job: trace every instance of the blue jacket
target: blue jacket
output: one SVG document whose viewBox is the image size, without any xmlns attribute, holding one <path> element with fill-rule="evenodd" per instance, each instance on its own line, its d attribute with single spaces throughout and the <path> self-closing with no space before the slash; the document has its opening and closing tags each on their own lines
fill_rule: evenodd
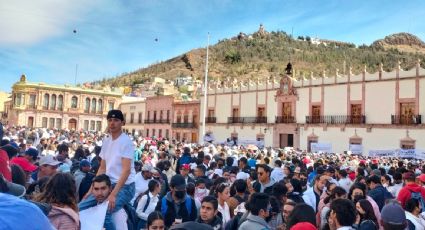
<svg viewBox="0 0 425 230">
<path fill-rule="evenodd" d="M 367 195 L 371 197 L 377 204 L 379 207 L 380 212 L 385 204 L 385 202 L 387 199 L 391 199 L 393 198 L 392 194 L 388 192 L 386 188 L 385 188 L 381 185 L 377 185 L 374 189 L 370 190 Z"/>
</svg>

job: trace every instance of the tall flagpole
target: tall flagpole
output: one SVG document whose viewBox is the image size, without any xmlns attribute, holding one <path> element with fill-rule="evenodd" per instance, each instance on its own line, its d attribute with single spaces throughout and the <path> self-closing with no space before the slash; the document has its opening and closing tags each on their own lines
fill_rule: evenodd
<svg viewBox="0 0 425 230">
<path fill-rule="evenodd" d="M 207 77 L 208 79 L 208 66 L 209 48 L 209 40 L 210 36 L 208 32 L 207 46 L 206 53 L 205 76 L 204 77 L 204 100 L 203 105 L 204 107 L 202 111 L 202 127 L 201 131 L 202 135 L 199 139 L 200 141 L 201 144 L 202 142 L 205 135 L 206 123 L 207 102 L 207 98 L 208 82 Z M 202 137 L 202 141 L 201 140 Z"/>
</svg>

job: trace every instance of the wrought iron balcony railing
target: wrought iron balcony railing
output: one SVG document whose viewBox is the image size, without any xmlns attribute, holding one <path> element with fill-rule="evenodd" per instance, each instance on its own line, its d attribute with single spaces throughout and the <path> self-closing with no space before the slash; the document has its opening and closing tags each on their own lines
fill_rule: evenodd
<svg viewBox="0 0 425 230">
<path fill-rule="evenodd" d="M 228 117 L 228 123 L 267 123 L 267 117 Z"/>
<path fill-rule="evenodd" d="M 325 116 L 306 116 L 306 123 L 311 124 L 321 124 L 319 123 L 326 124 L 365 124 L 366 122 L 366 117 L 365 115 L 355 116 L 335 115 L 327 115 Z"/>
<path fill-rule="evenodd" d="M 276 116 L 275 119 L 275 123 L 295 123 L 295 117 L 291 116 Z"/>
<path fill-rule="evenodd" d="M 196 125 L 193 123 L 172 123 L 172 127 L 175 128 L 196 128 Z"/>
<path fill-rule="evenodd" d="M 411 125 L 422 124 L 421 119 L 421 115 L 409 115 L 411 116 L 405 115 L 391 115 L 391 124 L 402 125 Z"/>
<path fill-rule="evenodd" d="M 169 124 L 170 122 L 170 120 L 168 119 L 146 119 L 144 120 L 145 124 Z"/>
<path fill-rule="evenodd" d="M 206 123 L 216 123 L 216 117 L 206 117 L 205 120 Z"/>
</svg>

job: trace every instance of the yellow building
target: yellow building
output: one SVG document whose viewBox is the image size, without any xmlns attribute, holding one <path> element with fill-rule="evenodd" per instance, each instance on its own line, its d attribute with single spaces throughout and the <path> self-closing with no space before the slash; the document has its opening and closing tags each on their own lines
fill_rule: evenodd
<svg viewBox="0 0 425 230">
<path fill-rule="evenodd" d="M 12 101 L 5 110 L 7 111 L 7 121 L 9 125 L 15 125 L 31 127 L 78 129 L 103 131 L 106 127 L 106 117 L 107 113 L 110 109 L 117 108 L 121 101 L 122 95 L 118 93 L 98 90 L 86 89 L 66 85 L 62 86 L 52 85 L 41 83 L 32 83 L 26 81 L 26 76 L 22 75 L 19 82 L 15 83 L 12 88 Z"/>
</svg>

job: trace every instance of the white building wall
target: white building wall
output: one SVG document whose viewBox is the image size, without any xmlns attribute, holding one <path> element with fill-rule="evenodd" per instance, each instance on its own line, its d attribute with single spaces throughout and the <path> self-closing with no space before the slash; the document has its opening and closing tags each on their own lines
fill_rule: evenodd
<svg viewBox="0 0 425 230">
<path fill-rule="evenodd" d="M 218 95 L 217 96 L 217 101 L 215 110 L 216 120 L 217 118 L 217 123 L 226 123 L 229 116 L 230 118 L 231 114 L 231 95 L 229 94 L 220 94 Z"/>
<path fill-rule="evenodd" d="M 321 87 L 312 87 L 312 102 L 321 102 Z"/>
<path fill-rule="evenodd" d="M 323 127 L 311 127 L 306 130 L 303 128 L 300 129 L 300 149 L 307 149 L 307 138 L 312 133 L 312 129 L 314 128 L 314 134 L 318 136 L 318 142 L 325 142 L 332 143 L 333 152 L 341 152 L 349 150 L 349 141 L 350 137 L 354 136 L 356 130 L 358 136 L 362 138 L 363 153 L 367 153 L 371 150 L 381 150 L 396 149 L 400 148 L 400 139 L 406 137 L 406 129 L 400 129 L 378 128 L 372 128 L 371 132 L 367 132 L 367 128 L 346 128 L 343 132 L 340 127 L 328 127 L 326 131 L 323 131 Z M 408 131 L 410 137 L 416 140 L 416 149 L 425 149 L 425 138 L 420 138 L 425 135 L 425 129 L 412 129 Z"/>
<path fill-rule="evenodd" d="M 362 100 L 362 84 L 351 84 L 350 87 L 350 100 Z"/>
<path fill-rule="evenodd" d="M 420 79 L 419 84 L 419 114 L 422 115 L 423 119 L 425 119 L 425 79 Z"/>
<path fill-rule="evenodd" d="M 277 90 L 272 90 L 267 92 L 267 106 L 266 110 L 267 110 L 268 123 L 274 123 L 275 119 L 275 116 L 277 116 L 277 103 L 275 99 L 275 96 L 277 92 Z"/>
<path fill-rule="evenodd" d="M 399 87 L 400 91 L 399 96 L 401 98 L 414 98 L 415 96 L 415 80 L 400 80 L 399 83 Z"/>
<path fill-rule="evenodd" d="M 297 88 L 298 98 L 298 99 L 296 103 L 296 119 L 297 123 L 305 123 L 305 116 L 308 116 L 309 114 L 309 89 L 307 88 L 299 88 L 298 90 Z"/>
<path fill-rule="evenodd" d="M 208 108 L 211 108 L 215 106 L 215 95 L 207 95 L 207 98 Z"/>
<path fill-rule="evenodd" d="M 347 101 L 347 86 L 345 85 L 338 85 L 334 86 L 328 86 L 324 88 L 324 115 L 346 115 Z"/>
<path fill-rule="evenodd" d="M 391 124 L 391 114 L 395 114 L 395 81 L 391 81 L 389 82 L 379 82 L 367 83 L 365 91 L 365 112 L 367 123 L 376 124 Z"/>
<path fill-rule="evenodd" d="M 259 134 L 261 129 L 261 133 L 264 133 L 264 128 L 266 128 L 266 126 L 256 126 L 252 129 L 253 126 L 248 125 L 244 125 L 242 129 L 241 126 L 229 126 L 228 128 L 225 126 L 211 125 L 207 125 L 206 130 L 212 131 L 217 143 L 221 143 L 225 141 L 226 141 L 227 138 L 231 137 L 231 133 L 235 131 L 238 135 L 238 139 L 241 140 L 256 140 L 257 134 Z M 268 130 L 264 135 L 265 146 L 272 146 L 273 142 L 273 135 L 272 131 Z"/>
<path fill-rule="evenodd" d="M 264 91 L 260 91 L 262 92 L 258 92 L 258 104 L 262 105 L 266 104 L 266 92 Z"/>
<path fill-rule="evenodd" d="M 256 107 L 256 93 L 254 92 L 248 92 L 241 94 L 241 99 L 240 116 L 243 117 L 255 117 L 257 108 Z M 235 94 L 238 95 L 235 97 L 239 97 L 239 94 Z"/>
</svg>

